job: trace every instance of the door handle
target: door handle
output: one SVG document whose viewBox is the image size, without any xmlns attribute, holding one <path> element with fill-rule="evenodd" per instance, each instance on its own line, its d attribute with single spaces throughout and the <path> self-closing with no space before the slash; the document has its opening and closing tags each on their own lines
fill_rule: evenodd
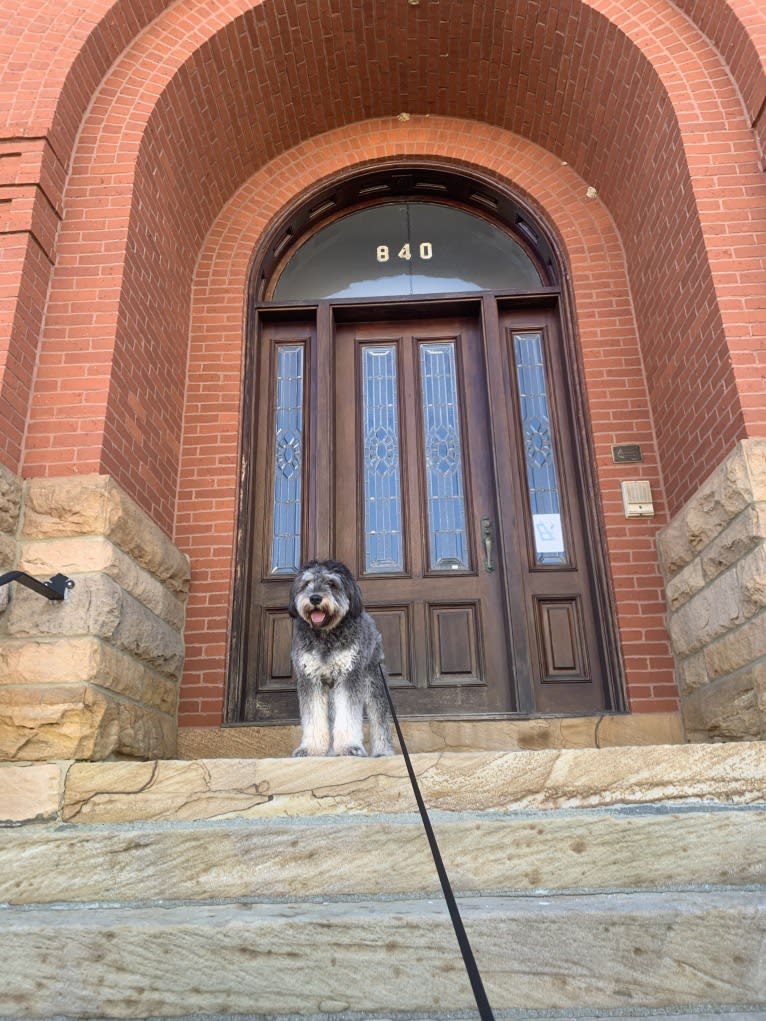
<svg viewBox="0 0 766 1021">
<path fill-rule="evenodd" d="M 494 571 L 493 554 L 493 534 L 492 523 L 489 518 L 482 518 L 480 523 L 482 540 L 484 548 L 485 559 L 484 566 L 486 571 L 490 573 Z"/>
</svg>

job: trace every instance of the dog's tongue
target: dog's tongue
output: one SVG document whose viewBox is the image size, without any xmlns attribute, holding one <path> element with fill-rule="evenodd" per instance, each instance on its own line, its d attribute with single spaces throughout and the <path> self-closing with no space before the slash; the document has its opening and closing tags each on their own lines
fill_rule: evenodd
<svg viewBox="0 0 766 1021">
<path fill-rule="evenodd" d="M 325 613 L 320 610 L 313 610 L 310 615 L 311 622 L 315 625 L 320 625 L 324 623 L 325 617 Z"/>
</svg>

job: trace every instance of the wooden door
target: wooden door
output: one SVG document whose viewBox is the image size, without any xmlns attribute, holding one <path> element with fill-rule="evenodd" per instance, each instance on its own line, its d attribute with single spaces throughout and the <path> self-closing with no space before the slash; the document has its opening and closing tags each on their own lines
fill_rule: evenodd
<svg viewBox="0 0 766 1021">
<path fill-rule="evenodd" d="M 588 540 L 585 510 L 586 492 L 578 443 L 583 441 L 575 426 L 558 318 L 554 309 L 510 309 L 491 316 L 490 378 L 496 380 L 493 411 L 499 445 L 508 436 L 508 457 L 497 459 L 498 483 L 509 496 L 500 521 L 511 590 L 522 600 L 515 599 L 517 625 L 515 656 L 520 707 L 539 714 L 595 713 L 616 707 L 615 689 L 609 675 L 609 625 L 600 617 L 596 551 Z"/>
<path fill-rule="evenodd" d="M 388 671 L 400 711 L 405 715 L 451 717 L 549 713 L 587 713 L 611 708 L 593 567 L 585 526 L 577 444 L 555 310 L 506 310 L 489 295 L 439 317 L 414 318 L 402 304 L 376 310 L 375 322 L 335 322 L 330 306 L 320 307 L 319 320 L 283 321 L 287 312 L 261 324 L 257 361 L 259 395 L 253 433 L 256 484 L 252 495 L 250 580 L 241 655 L 243 666 L 242 720 L 284 721 L 298 718 L 289 655 L 292 624 L 286 610 L 291 579 L 304 558 L 332 556 L 347 563 L 356 574 L 384 640 Z"/>
<path fill-rule="evenodd" d="M 365 594 L 367 605 L 383 635 L 389 675 L 403 713 L 445 716 L 509 712 L 515 709 L 509 667 L 508 620 L 494 537 L 497 505 L 491 461 L 485 366 L 478 317 L 338 326 L 336 333 L 335 370 L 334 549 L 338 557 L 353 566 Z"/>
</svg>

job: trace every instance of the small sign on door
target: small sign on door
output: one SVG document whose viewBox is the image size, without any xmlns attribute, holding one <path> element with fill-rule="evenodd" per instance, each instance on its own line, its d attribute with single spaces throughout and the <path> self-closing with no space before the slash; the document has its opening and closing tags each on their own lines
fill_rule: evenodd
<svg viewBox="0 0 766 1021">
<path fill-rule="evenodd" d="M 539 556 L 549 556 L 553 554 L 563 557 L 565 548 L 560 514 L 552 514 L 533 514 L 533 523 L 536 551 Z"/>
</svg>

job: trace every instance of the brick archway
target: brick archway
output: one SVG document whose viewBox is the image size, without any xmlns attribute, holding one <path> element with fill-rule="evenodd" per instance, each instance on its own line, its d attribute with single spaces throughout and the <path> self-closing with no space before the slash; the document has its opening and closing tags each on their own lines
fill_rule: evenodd
<svg viewBox="0 0 766 1021">
<path fill-rule="evenodd" d="M 619 492 L 620 469 L 612 462 L 611 445 L 627 435 L 639 437 L 646 450 L 642 472 L 660 496 L 662 488 L 628 279 L 618 233 L 602 202 L 590 197 L 585 182 L 565 163 L 521 138 L 485 125 L 445 118 L 369 121 L 322 135 L 278 157 L 246 183 L 228 205 L 209 234 L 198 264 L 193 295 L 186 417 L 179 496 L 177 539 L 183 548 L 193 550 L 197 584 L 193 589 L 187 613 L 187 682 L 182 689 L 181 722 L 206 726 L 221 722 L 232 580 L 230 561 L 222 562 L 220 550 L 234 548 L 240 431 L 219 426 L 240 422 L 246 297 L 251 260 L 264 233 L 283 209 L 323 179 L 398 157 L 430 159 L 494 176 L 537 210 L 554 227 L 567 260 L 577 315 L 577 332 L 596 457 L 629 698 L 634 711 L 672 709 L 676 704 L 671 659 L 664 630 L 661 581 L 652 542 L 656 523 L 667 519 L 661 498 L 655 524 L 626 527 Z M 641 588 L 636 587 L 635 570 L 643 562 Z M 646 652 L 648 643 L 653 650 L 651 665 Z"/>
</svg>

